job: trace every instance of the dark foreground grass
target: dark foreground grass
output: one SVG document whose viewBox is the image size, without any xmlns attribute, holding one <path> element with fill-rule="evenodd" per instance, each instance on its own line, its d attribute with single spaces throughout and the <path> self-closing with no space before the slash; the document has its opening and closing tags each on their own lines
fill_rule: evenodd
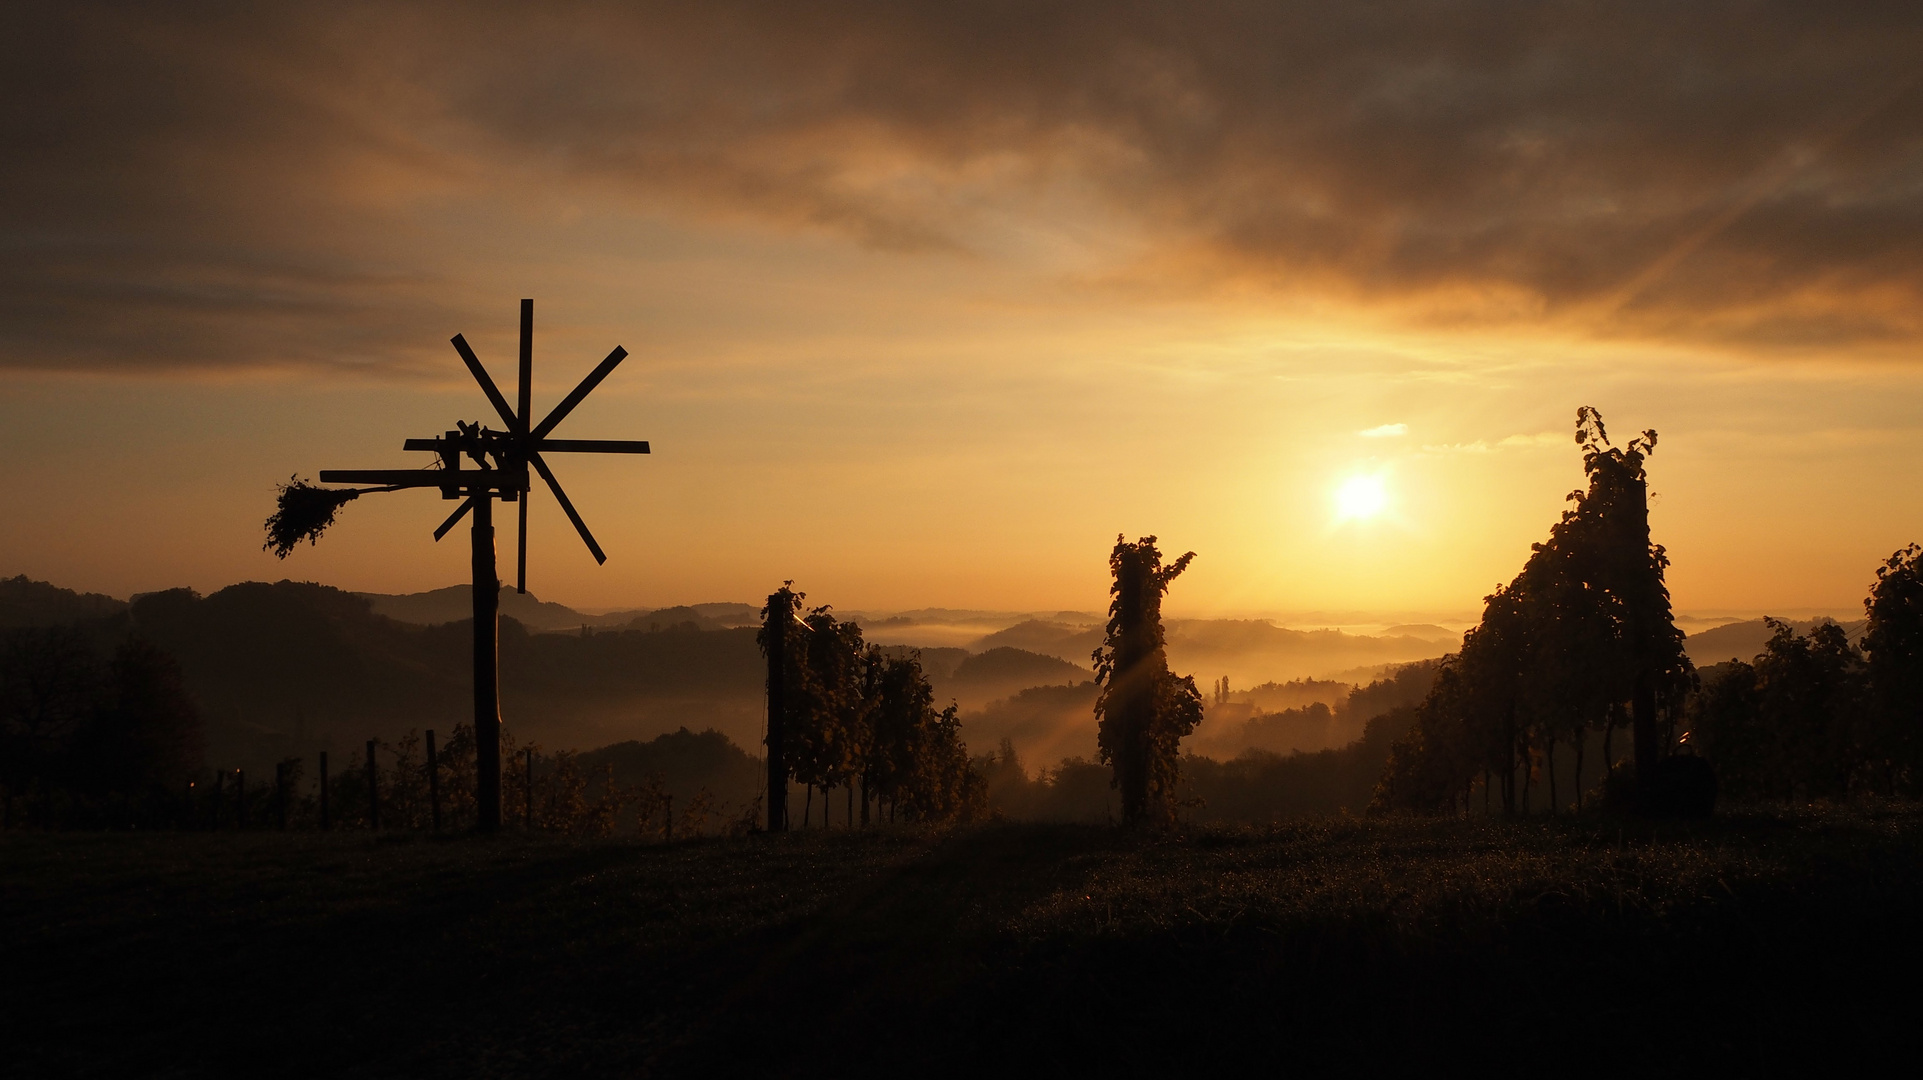
<svg viewBox="0 0 1923 1080">
<path fill-rule="evenodd" d="M 506 836 L 492 840 L 298 835 L 13 835 L 0 838 L 0 1072 L 18 1075 L 958 1075 L 1115 1072 L 1473 1070 L 1498 1073 L 1776 1071 L 1796 1063 L 1842 1065 L 1911 1050 L 1923 949 L 1923 813 L 1908 806 L 1733 814 L 1708 823 L 1331 821 L 1148 837 L 1091 827 L 1007 824 L 945 832 L 816 833 L 659 847 Z"/>
</svg>

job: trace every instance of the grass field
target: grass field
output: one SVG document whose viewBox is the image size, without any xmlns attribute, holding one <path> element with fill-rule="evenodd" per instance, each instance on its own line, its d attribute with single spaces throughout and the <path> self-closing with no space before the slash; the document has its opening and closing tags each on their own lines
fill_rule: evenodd
<svg viewBox="0 0 1923 1080">
<path fill-rule="evenodd" d="M 1096 827 L 1002 824 L 945 831 L 818 832 L 661 846 L 548 839 L 290 834 L 14 834 L 0 837 L 0 971 L 4 971 L 5 1071 L 13 1075 L 932 1075 L 1381 1071 L 1386 1068 L 1517 1073 L 1773 1071 L 1801 1058 L 1834 1066 L 1911 1048 L 1923 947 L 1923 813 L 1909 806 L 1734 813 L 1708 823 L 1332 821 L 1142 836 Z"/>
</svg>

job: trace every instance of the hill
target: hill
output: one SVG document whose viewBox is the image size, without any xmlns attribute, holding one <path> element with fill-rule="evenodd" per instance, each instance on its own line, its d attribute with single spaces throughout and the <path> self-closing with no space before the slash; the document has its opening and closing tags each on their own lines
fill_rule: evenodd
<svg viewBox="0 0 1923 1080">
<path fill-rule="evenodd" d="M 411 728 L 449 728 L 471 717 L 471 623 L 416 626 L 378 615 L 368 599 L 325 586 L 284 581 L 234 585 L 205 597 L 181 589 L 142 596 L 123 617 L 137 631 L 174 655 L 206 718 L 210 762 L 255 767 L 322 749 L 349 752 L 367 737 L 392 738 Z M 707 631 L 681 628 L 537 634 L 504 617 L 500 635 L 502 715 L 518 737 L 554 748 L 594 746 L 688 728 L 717 728 L 740 745 L 753 745 L 760 735 L 762 663 L 750 629 Z"/>
<path fill-rule="evenodd" d="M 10 579 L 0 578 L 0 629 L 33 626 L 61 625 L 103 619 L 125 611 L 128 603 L 108 596 L 94 593 L 80 593 L 18 575 Z"/>
<path fill-rule="evenodd" d="M 85 622 L 104 640 L 137 631 L 175 656 L 204 714 L 210 765 L 268 768 L 281 757 L 352 753 L 367 737 L 392 739 L 413 728 L 446 731 L 470 718 L 468 591 L 465 585 L 406 596 L 358 595 L 307 582 L 241 583 L 204 597 L 184 588 L 143 595 L 131 604 L 18 578 L 0 582 L 0 626 Z M 502 712 L 515 737 L 553 749 L 590 747 L 650 739 L 682 729 L 713 729 L 742 748 L 758 748 L 763 725 L 763 661 L 754 642 L 754 609 L 744 604 L 706 604 L 595 617 L 507 590 L 501 634 Z M 1100 630 L 1064 619 L 1029 619 L 974 640 L 978 648 L 885 646 L 889 653 L 919 652 L 940 704 L 954 700 L 965 709 L 964 737 L 978 755 L 993 749 L 1004 735 L 1043 761 L 1093 753 L 1092 672 L 1085 662 Z M 1174 659 L 1214 658 L 1226 664 L 1299 666 L 1320 656 L 1395 655 L 1429 647 L 1420 639 L 1285 630 L 1263 622 L 1207 620 L 1176 623 L 1170 637 Z M 1276 712 L 1286 701 L 1341 700 L 1349 686 L 1311 680 L 1280 683 L 1234 677 L 1236 705 L 1214 713 L 1197 745 L 1231 756 L 1244 744 L 1219 740 L 1258 711 Z M 1280 734 L 1247 743 L 1278 749 L 1316 749 L 1297 736 Z M 1209 668 L 1190 667 L 1205 686 L 1216 677 Z M 1345 742 L 1361 736 L 1360 724 L 1341 727 Z M 617 618 L 616 627 L 580 622 Z"/>
<path fill-rule="evenodd" d="M 755 608 L 743 603 L 708 603 L 656 609 L 631 609 L 591 615 L 560 604 L 540 601 L 532 593 L 524 594 L 504 585 L 500 595 L 500 613 L 534 632 L 578 631 L 581 627 L 625 629 L 659 629 L 691 623 L 703 630 L 724 629 L 755 624 Z M 430 626 L 460 622 L 472 618 L 472 586 L 464 584 L 413 594 L 355 593 L 369 602 L 375 614 L 413 625 Z"/>
<path fill-rule="evenodd" d="M 1762 619 L 1730 623 L 1689 635 L 1684 639 L 1684 647 L 1692 662 L 1700 668 L 1734 659 L 1750 662 L 1763 651 L 1772 633 Z M 1860 619 L 1841 623 L 1850 641 L 1859 644 L 1868 620 Z M 1818 624 L 1838 621 L 1827 617 L 1801 621 L 1785 620 L 1797 633 L 1806 634 Z"/>
<path fill-rule="evenodd" d="M 1050 656 L 1002 646 L 967 656 L 945 677 L 935 682 L 938 695 L 951 697 L 966 710 L 1032 687 L 1079 683 L 1093 678 L 1092 670 Z"/>
<path fill-rule="evenodd" d="M 425 592 L 405 594 L 358 593 L 352 594 L 366 600 L 375 614 L 400 622 L 423 626 L 441 625 L 471 619 L 473 612 L 472 586 L 463 584 Z M 600 620 L 557 603 L 539 601 L 532 593 L 522 594 L 510 586 L 503 586 L 499 596 L 500 613 L 535 631 L 577 630 L 584 625 L 599 625 Z"/>
<path fill-rule="evenodd" d="M 579 762 L 588 771 L 608 766 L 616 782 L 637 787 L 657 779 L 684 809 L 698 792 L 705 790 L 730 811 L 750 805 L 763 789 L 765 781 L 762 759 L 751 756 L 722 733 L 711 729 L 697 734 L 684 727 L 646 742 L 629 740 L 579 754 Z"/>
<path fill-rule="evenodd" d="M 1165 625 L 1170 666 L 1180 674 L 1193 674 L 1199 683 L 1210 683 L 1224 674 L 1241 686 L 1278 680 L 1328 676 L 1356 669 L 1435 658 L 1460 647 L 1460 636 L 1438 626 L 1397 626 L 1401 632 L 1378 636 L 1358 635 L 1336 630 L 1302 630 L 1280 627 L 1266 620 L 1168 620 Z M 1103 640 L 1103 625 L 1031 619 L 976 639 L 968 647 L 976 651 L 1012 647 L 1084 665 Z"/>
<path fill-rule="evenodd" d="M 1087 663 L 1093 651 L 1102 644 L 1103 633 L 1101 624 L 1075 624 L 1045 620 L 1028 620 L 975 640 L 969 647 L 977 652 L 1007 647 L 1049 656 L 1071 663 Z"/>
</svg>

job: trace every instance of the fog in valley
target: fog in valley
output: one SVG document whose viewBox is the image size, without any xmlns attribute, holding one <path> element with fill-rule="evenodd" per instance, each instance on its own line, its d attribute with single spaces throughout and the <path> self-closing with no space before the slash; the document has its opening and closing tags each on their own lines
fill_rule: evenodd
<svg viewBox="0 0 1923 1080">
<path fill-rule="evenodd" d="M 204 716 L 208 758 L 258 770 L 321 750 L 350 755 L 369 738 L 391 741 L 434 727 L 444 734 L 467 719 L 471 598 L 466 585 L 409 595 L 355 594 L 304 582 L 243 583 L 203 596 L 177 589 L 122 600 L 15 577 L 0 590 L 0 627 L 72 625 L 105 640 L 131 629 L 173 653 Z M 743 805 L 753 798 L 765 721 L 765 664 L 755 644 L 758 606 L 740 601 L 591 613 L 502 590 L 501 672 L 504 721 L 524 745 L 584 751 L 625 779 L 656 775 Z M 1395 677 L 1398 670 L 1458 649 L 1461 631 L 1433 622 L 1302 628 L 1259 619 L 1169 619 L 1166 629 L 1171 668 L 1194 678 L 1206 704 L 1203 724 L 1182 744 L 1185 755 L 1213 761 L 1326 754 L 1361 745 L 1372 719 L 1418 702 L 1428 679 Z M 962 737 L 977 760 L 995 759 L 1004 789 L 1016 763 L 1023 782 L 1071 786 L 1076 768 L 1090 770 L 1084 786 L 1107 783 L 1096 761 L 1095 683 L 1090 656 L 1103 635 L 1101 617 L 1089 612 L 922 611 L 845 613 L 885 654 L 917 655 L 940 704 L 959 706 Z M 1687 619 L 1689 651 L 1700 665 L 1755 654 L 1770 633 L 1760 620 Z M 1365 797 L 1374 755 L 1357 765 L 1357 792 L 1337 797 L 1335 806 Z M 1088 816 L 1104 797 L 1092 786 L 1065 816 Z"/>
</svg>

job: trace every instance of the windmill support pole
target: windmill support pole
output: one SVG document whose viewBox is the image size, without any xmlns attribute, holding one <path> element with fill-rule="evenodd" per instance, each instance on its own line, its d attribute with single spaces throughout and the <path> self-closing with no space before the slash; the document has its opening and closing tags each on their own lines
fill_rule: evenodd
<svg viewBox="0 0 1923 1080">
<path fill-rule="evenodd" d="M 475 490 L 472 528 L 474 629 L 474 726 L 476 749 L 476 830 L 490 834 L 499 831 L 502 817 L 498 664 L 498 622 L 499 588 L 492 517 L 493 493 L 485 488 Z"/>
</svg>

